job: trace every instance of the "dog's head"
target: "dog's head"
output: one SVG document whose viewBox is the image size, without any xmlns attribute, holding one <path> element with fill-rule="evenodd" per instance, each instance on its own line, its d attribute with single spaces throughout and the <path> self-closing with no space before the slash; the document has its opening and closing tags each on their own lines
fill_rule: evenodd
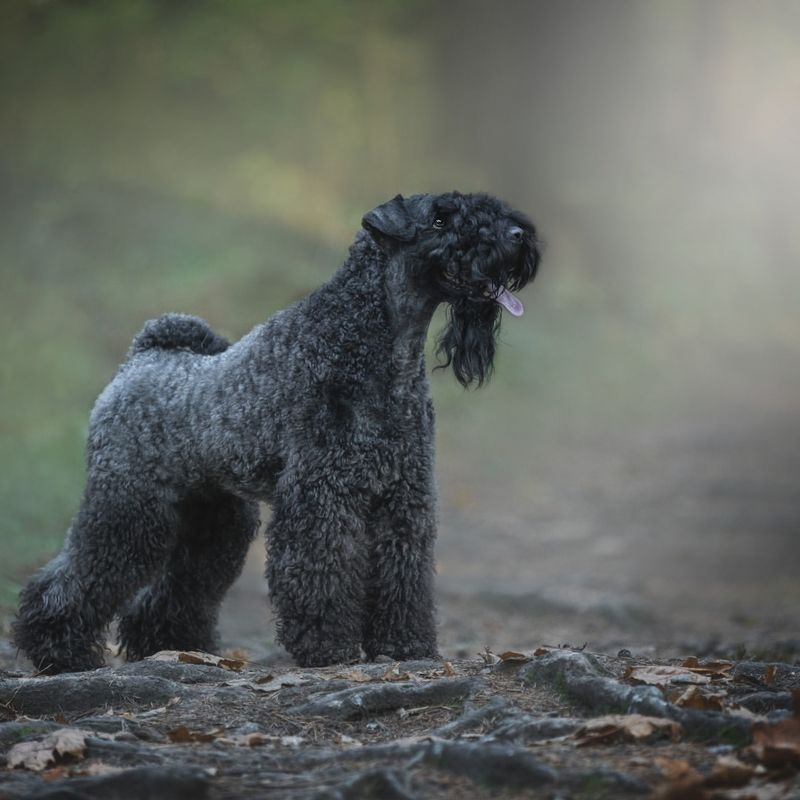
<svg viewBox="0 0 800 800">
<path fill-rule="evenodd" d="M 461 385 L 482 384 L 491 374 L 502 309 L 515 316 L 523 314 L 522 304 L 513 294 L 533 279 L 538 269 L 541 251 L 535 228 L 526 216 L 487 194 L 452 194 L 426 194 L 404 198 L 400 195 L 367 213 L 361 223 L 388 254 L 401 256 L 414 287 L 436 301 L 448 303 L 448 323 L 439 336 L 437 352 L 443 359 L 443 366 L 451 365 Z"/>
</svg>

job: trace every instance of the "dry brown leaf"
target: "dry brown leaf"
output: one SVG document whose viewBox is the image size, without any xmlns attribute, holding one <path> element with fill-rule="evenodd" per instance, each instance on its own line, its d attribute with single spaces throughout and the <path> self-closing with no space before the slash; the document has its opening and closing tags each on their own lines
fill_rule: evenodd
<svg viewBox="0 0 800 800">
<path fill-rule="evenodd" d="M 699 674 L 708 675 L 714 678 L 727 678 L 733 667 L 733 663 L 725 661 L 711 661 L 700 664 L 699 660 L 694 656 L 689 656 L 681 666 Z"/>
<path fill-rule="evenodd" d="M 710 684 L 711 678 L 705 675 L 698 674 L 687 668 L 664 665 L 653 665 L 651 666 L 629 666 L 623 676 L 631 682 L 665 687 L 671 684 Z"/>
<path fill-rule="evenodd" d="M 725 693 L 712 693 L 704 692 L 698 685 L 693 685 L 683 690 L 677 690 L 670 693 L 668 697 L 669 701 L 677 706 L 692 709 L 706 711 L 723 711 L 724 707 L 724 700 L 728 695 Z"/>
<path fill-rule="evenodd" d="M 55 766 L 44 770 L 41 774 L 42 779 L 46 782 L 50 782 L 64 778 L 69 777 L 72 773 L 69 766 L 62 765 L 60 766 Z"/>
<path fill-rule="evenodd" d="M 711 772 L 704 780 L 704 785 L 714 788 L 721 787 L 735 787 L 747 785 L 755 773 L 755 768 L 741 761 L 734 756 L 719 756 L 716 761 Z"/>
<path fill-rule="evenodd" d="M 69 778 L 72 773 L 72 769 L 66 765 L 62 765 L 57 767 L 51 767 L 42 773 L 42 780 L 48 783 L 52 781 L 59 781 L 63 778 Z"/>
<path fill-rule="evenodd" d="M 83 759 L 86 753 L 86 740 L 87 732 L 78 729 L 68 728 L 62 728 L 51 733 L 39 740 L 18 743 L 12 747 L 7 756 L 7 768 L 21 767 L 28 770 L 41 771 L 65 758 Z"/>
<path fill-rule="evenodd" d="M 578 746 L 604 743 L 620 739 L 636 741 L 642 741 L 666 735 L 674 741 L 678 740 L 682 732 L 682 728 L 680 724 L 672 720 L 635 714 L 626 715 L 608 715 L 589 720 L 575 734 Z"/>
<path fill-rule="evenodd" d="M 450 661 L 445 661 L 440 669 L 435 669 L 419 673 L 414 676 L 412 676 L 424 679 L 437 679 L 443 677 L 452 677 L 458 674 Z"/>
<path fill-rule="evenodd" d="M 533 652 L 533 656 L 537 657 L 545 655 L 554 652 L 555 648 L 547 646 L 540 646 Z"/>
<path fill-rule="evenodd" d="M 221 735 L 223 731 L 221 729 L 205 732 L 191 730 L 183 725 L 181 725 L 176 728 L 168 732 L 167 735 L 171 742 L 176 743 L 207 743 L 213 741 Z"/>
<path fill-rule="evenodd" d="M 334 678 L 342 679 L 358 683 L 364 683 L 374 681 L 373 677 L 361 670 L 354 669 L 352 670 L 348 670 L 337 674 Z"/>
<path fill-rule="evenodd" d="M 226 682 L 230 685 L 245 685 L 259 692 L 268 693 L 274 692 L 282 688 L 298 686 L 312 682 L 312 678 L 306 674 L 289 672 L 276 677 L 270 676 L 262 677 L 253 681 L 244 680 L 240 683 L 236 681 Z"/>
<path fill-rule="evenodd" d="M 233 659 L 199 651 L 160 651 L 150 656 L 147 660 L 186 663 L 198 665 L 214 666 L 235 671 L 240 671 L 245 665 L 245 661 L 237 659 Z"/>
<path fill-rule="evenodd" d="M 654 763 L 666 778 L 671 781 L 702 780 L 702 775 L 684 759 L 675 759 L 661 756 L 654 759 Z"/>
<path fill-rule="evenodd" d="M 522 653 L 511 651 L 505 651 L 498 656 L 498 657 L 502 663 L 524 663 L 530 661 L 531 657 Z"/>
<path fill-rule="evenodd" d="M 793 718 L 771 723 L 756 722 L 752 728 L 752 736 L 753 742 L 748 751 L 767 767 L 800 766 L 800 718 Z"/>
<path fill-rule="evenodd" d="M 236 648 L 226 649 L 222 654 L 223 658 L 230 660 L 241 661 L 246 663 L 250 661 L 253 655 L 246 649 L 238 647 Z"/>
<path fill-rule="evenodd" d="M 179 662 L 214 666 L 235 671 L 241 671 L 245 665 L 243 660 L 229 659 L 211 654 L 197 652 L 188 651 L 184 652 L 180 652 L 178 658 Z"/>
<path fill-rule="evenodd" d="M 773 664 L 766 667 L 764 676 L 763 681 L 765 685 L 769 686 L 773 684 L 777 675 L 777 666 Z"/>
<path fill-rule="evenodd" d="M 262 746 L 270 742 L 273 738 L 259 732 L 251 732 L 253 733 L 235 735 L 228 737 L 220 738 L 218 741 L 239 746 L 251 747 Z"/>
<path fill-rule="evenodd" d="M 92 762 L 82 766 L 70 766 L 66 765 L 54 767 L 46 770 L 41 774 L 44 781 L 50 782 L 68 777 L 92 777 L 117 774 L 126 770 L 127 768 L 109 765 L 102 762 Z"/>
<path fill-rule="evenodd" d="M 399 667 L 395 665 L 396 666 L 391 667 L 381 676 L 381 680 L 391 682 L 412 680 L 412 675 L 407 672 L 400 672 Z"/>
</svg>

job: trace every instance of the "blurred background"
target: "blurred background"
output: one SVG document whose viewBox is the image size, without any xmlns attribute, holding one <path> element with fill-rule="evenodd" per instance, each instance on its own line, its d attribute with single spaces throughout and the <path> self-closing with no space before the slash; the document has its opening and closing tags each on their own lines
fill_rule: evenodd
<svg viewBox="0 0 800 800">
<path fill-rule="evenodd" d="M 531 214 L 548 246 L 540 278 L 523 294 L 525 317 L 504 320 L 496 377 L 481 391 L 465 392 L 446 371 L 431 376 L 438 416 L 440 507 L 439 581 L 443 652 L 454 656 L 482 648 L 589 642 L 591 648 L 758 652 L 788 658 L 800 649 L 800 225 L 800 6 L 793 0 L 587 0 L 424 3 L 356 0 L 7 0 L 0 7 L 0 375 L 0 605 L 5 626 L 22 581 L 57 550 L 80 497 L 87 414 L 143 321 L 170 309 L 199 314 L 233 338 L 325 280 L 340 263 L 365 211 L 399 192 L 485 189 Z M 225 642 L 269 657 L 274 648 L 261 571 L 264 545 L 260 541 L 222 616 Z"/>
</svg>

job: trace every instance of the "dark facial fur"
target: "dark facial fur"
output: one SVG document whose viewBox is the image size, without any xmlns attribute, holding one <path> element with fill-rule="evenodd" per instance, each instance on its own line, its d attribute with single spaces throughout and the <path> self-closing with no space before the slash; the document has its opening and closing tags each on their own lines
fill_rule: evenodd
<svg viewBox="0 0 800 800">
<path fill-rule="evenodd" d="M 368 213 L 363 220 L 364 226 L 388 252 L 398 252 L 407 260 L 411 281 L 416 288 L 437 302 L 447 302 L 447 324 L 437 338 L 437 353 L 442 360 L 441 367 L 451 366 L 458 381 L 464 386 L 481 385 L 491 374 L 502 312 L 496 298 L 503 288 L 513 292 L 521 289 L 535 277 L 540 261 L 540 245 L 533 225 L 526 216 L 489 195 L 452 193 L 437 195 L 416 195 L 406 199 L 399 196 Z"/>
</svg>

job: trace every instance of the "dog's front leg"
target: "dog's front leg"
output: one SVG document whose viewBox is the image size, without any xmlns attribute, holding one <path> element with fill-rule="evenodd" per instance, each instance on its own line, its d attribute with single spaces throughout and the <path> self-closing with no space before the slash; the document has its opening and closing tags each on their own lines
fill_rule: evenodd
<svg viewBox="0 0 800 800">
<path fill-rule="evenodd" d="M 370 573 L 363 645 L 368 658 L 373 659 L 381 654 L 398 660 L 437 657 L 434 593 L 434 547 L 436 532 L 434 491 L 428 469 L 409 470 L 383 505 L 375 519 L 369 534 L 372 539 Z"/>
<path fill-rule="evenodd" d="M 273 517 L 267 532 L 268 553 L 267 570 L 270 597 L 277 616 L 278 639 L 301 666 L 317 666 L 358 660 L 363 624 L 366 565 L 363 512 L 357 494 L 329 476 L 291 475 L 284 473 L 280 480 L 273 509 Z"/>
</svg>

